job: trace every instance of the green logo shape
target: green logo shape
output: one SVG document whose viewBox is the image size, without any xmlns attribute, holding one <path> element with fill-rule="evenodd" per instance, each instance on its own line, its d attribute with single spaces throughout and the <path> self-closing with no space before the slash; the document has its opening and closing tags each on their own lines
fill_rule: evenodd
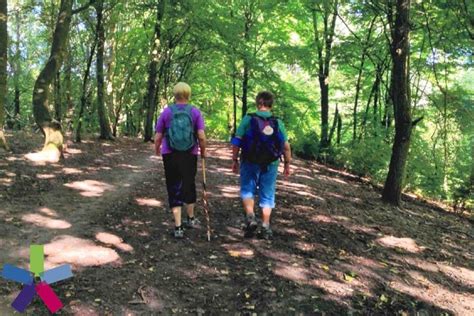
<svg viewBox="0 0 474 316">
<path fill-rule="evenodd" d="M 39 275 L 44 272 L 44 245 L 31 245 L 30 248 L 30 271 L 33 272 L 37 277 L 41 276 Z"/>
</svg>

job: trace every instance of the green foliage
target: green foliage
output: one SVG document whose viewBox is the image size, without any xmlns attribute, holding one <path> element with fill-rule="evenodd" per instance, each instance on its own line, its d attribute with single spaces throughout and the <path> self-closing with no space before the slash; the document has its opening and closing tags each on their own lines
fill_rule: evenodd
<svg viewBox="0 0 474 316">
<path fill-rule="evenodd" d="M 319 62 L 311 8 L 317 8 L 317 29 L 323 33 L 324 22 L 320 15 L 331 8 L 332 1 L 284 0 L 247 0 L 203 1 L 164 0 L 165 8 L 161 29 L 156 117 L 164 106 L 172 102 L 172 86 L 178 81 L 186 81 L 191 84 L 193 91 L 191 102 L 201 108 L 204 113 L 209 137 L 227 141 L 232 133 L 234 117 L 234 96 L 236 101 L 236 121 L 238 125 L 242 115 L 244 63 L 249 65 L 248 97 L 249 111 L 254 111 L 254 96 L 262 89 L 273 91 L 276 97 L 274 113 L 284 121 L 294 152 L 303 157 L 312 159 L 320 156 L 319 146 L 321 125 L 318 72 Z M 472 191 L 474 116 L 474 72 L 472 68 L 472 28 L 469 23 L 470 1 L 466 10 L 459 1 L 434 1 L 413 1 L 410 64 L 411 99 L 414 119 L 424 117 L 414 130 L 405 183 L 408 190 L 460 204 L 472 205 Z M 393 112 L 390 97 L 390 57 L 385 1 L 339 1 L 339 12 L 334 37 L 329 79 L 329 127 L 332 127 L 336 105 L 342 120 L 340 143 L 335 127 L 331 141 L 332 146 L 322 159 L 383 183 L 386 176 L 394 134 Z M 147 91 L 148 66 L 156 16 L 156 1 L 114 1 L 105 1 L 106 50 L 105 55 L 106 104 L 112 123 L 116 118 L 118 135 L 141 136 L 145 117 L 144 98 Z M 20 89 L 21 128 L 33 127 L 31 100 L 33 84 L 48 55 L 52 31 L 58 8 L 57 1 L 35 1 L 19 0 L 9 8 L 10 60 L 7 103 L 7 113 L 13 113 L 15 79 Z M 71 95 L 74 108 L 79 108 L 86 63 L 95 37 L 95 10 L 85 10 L 73 17 L 68 50 L 60 76 L 62 105 L 65 110 L 66 66 L 71 68 Z M 97 132 L 95 63 L 86 86 L 87 105 L 82 119 L 84 133 L 93 134 Z M 17 70 L 13 66 L 17 58 L 21 67 Z M 20 51 L 19 58 L 15 53 L 18 40 Z M 20 28 L 20 38 L 15 34 L 18 23 Z M 77 1 L 76 6 L 86 5 L 85 1 Z M 354 111 L 356 93 L 360 96 Z M 360 74 L 360 88 L 355 90 Z M 70 116 L 64 109 L 66 122 Z"/>
</svg>

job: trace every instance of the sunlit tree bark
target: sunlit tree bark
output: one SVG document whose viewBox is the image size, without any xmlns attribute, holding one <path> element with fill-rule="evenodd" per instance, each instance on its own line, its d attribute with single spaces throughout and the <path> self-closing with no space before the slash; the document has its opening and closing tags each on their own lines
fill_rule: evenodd
<svg viewBox="0 0 474 316">
<path fill-rule="evenodd" d="M 7 58 L 8 42 L 7 21 L 8 13 L 7 4 L 7 0 L 0 0 L 0 148 L 5 148 L 3 149 L 9 150 L 9 148 L 4 135 L 3 128 L 5 121 L 5 103 L 7 92 Z"/>
</svg>

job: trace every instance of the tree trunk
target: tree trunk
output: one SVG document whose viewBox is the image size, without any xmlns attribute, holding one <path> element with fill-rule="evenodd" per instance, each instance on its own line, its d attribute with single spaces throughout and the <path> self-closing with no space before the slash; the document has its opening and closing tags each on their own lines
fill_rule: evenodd
<svg viewBox="0 0 474 316">
<path fill-rule="evenodd" d="M 244 53 L 243 66 L 242 92 L 242 117 L 244 117 L 248 110 L 248 87 L 250 67 L 248 53 L 247 49 Z M 245 12 L 244 37 L 246 48 L 250 40 L 250 28 L 252 21 L 252 12 L 249 10 Z"/>
<path fill-rule="evenodd" d="M 249 63 L 247 57 L 245 57 L 244 62 L 243 78 L 242 85 L 242 116 L 243 118 L 246 114 L 248 110 L 248 92 L 249 72 Z"/>
<path fill-rule="evenodd" d="M 358 71 L 358 75 L 356 85 L 356 89 L 354 106 L 353 111 L 353 142 L 355 142 L 357 135 L 357 119 L 358 103 L 360 94 L 362 79 L 362 75 L 366 56 L 369 45 L 371 35 L 372 31 L 376 18 L 375 16 L 371 22 L 367 36 L 364 45 L 362 49 L 362 53 L 359 70 Z"/>
<path fill-rule="evenodd" d="M 164 14 L 165 4 L 165 0 L 160 0 L 157 4 L 157 13 L 152 46 L 151 53 L 151 60 L 149 66 L 147 89 L 147 93 L 144 99 L 146 112 L 146 116 L 144 130 L 144 141 L 147 142 L 153 141 L 153 119 L 156 109 L 156 105 L 158 66 L 160 58 L 161 42 L 161 25 Z"/>
<path fill-rule="evenodd" d="M 21 66 L 20 39 L 21 35 L 20 34 L 20 11 L 17 6 L 15 15 L 16 25 L 16 40 L 15 51 L 14 74 L 14 119 L 16 128 L 21 129 L 20 118 L 20 98 L 21 94 L 20 89 L 19 80 L 21 72 Z"/>
<path fill-rule="evenodd" d="M 62 115 L 61 94 L 60 72 L 59 69 L 55 76 L 54 85 L 54 103 L 55 119 L 57 122 L 61 122 Z"/>
<path fill-rule="evenodd" d="M 318 75 L 321 97 L 320 101 L 321 109 L 321 129 L 320 154 L 321 158 L 327 152 L 330 146 L 329 135 L 329 119 L 328 115 L 329 111 L 329 70 L 332 57 L 332 46 L 338 10 L 338 0 L 323 2 L 324 8 L 318 10 L 316 6 L 312 10 L 313 29 L 314 41 L 316 46 L 318 58 Z M 321 35 L 318 26 L 318 15 L 320 11 L 323 16 L 323 25 L 324 29 Z"/>
<path fill-rule="evenodd" d="M 337 126 L 337 138 L 336 143 L 339 145 L 341 143 L 341 139 L 342 123 L 342 119 L 340 114 L 338 115 Z"/>
<path fill-rule="evenodd" d="M 65 67 L 65 75 L 64 77 L 65 91 L 66 115 L 67 130 L 72 131 L 72 125 L 74 106 L 72 99 L 72 83 L 71 79 L 72 75 L 72 63 L 71 48 L 69 40 L 68 42 L 67 63 Z"/>
<path fill-rule="evenodd" d="M 393 64 L 391 80 L 395 119 L 395 138 L 392 150 L 392 154 L 388 173 L 382 195 L 382 199 L 387 202 L 394 205 L 399 206 L 401 201 L 401 195 L 404 183 L 406 163 L 408 157 L 411 134 L 413 125 L 411 116 L 410 101 L 409 78 L 409 22 L 410 0 L 397 0 L 395 22 L 392 31 L 392 36 L 391 53 Z"/>
<path fill-rule="evenodd" d="M 113 139 L 110 129 L 109 121 L 108 116 L 105 110 L 104 97 L 104 52 L 105 32 L 103 22 L 103 0 L 98 0 L 95 5 L 97 16 L 97 33 L 98 45 L 96 59 L 96 65 L 97 71 L 96 75 L 97 81 L 97 110 L 99 119 L 100 129 L 100 139 L 104 139 L 109 140 Z"/>
<path fill-rule="evenodd" d="M 8 15 L 7 0 L 0 0 L 0 148 L 4 148 L 5 150 L 9 150 L 7 142 L 4 135 L 3 129 L 5 121 L 5 103 L 8 90 L 7 89 L 7 66 L 8 44 L 7 19 Z"/>
<path fill-rule="evenodd" d="M 358 104 L 361 85 L 362 73 L 365 61 L 365 49 L 362 55 L 356 84 L 356 89 L 354 106 L 353 111 L 353 141 L 354 143 L 356 139 L 357 129 L 357 120 Z"/>
<path fill-rule="evenodd" d="M 331 129 L 329 133 L 329 135 L 328 140 L 330 144 L 333 138 L 334 132 L 336 131 L 337 123 L 338 125 L 339 112 L 337 104 L 336 103 L 336 108 L 334 116 L 333 123 Z"/>
<path fill-rule="evenodd" d="M 81 137 L 82 117 L 86 106 L 87 100 L 87 86 L 90 74 L 90 71 L 93 58 L 97 43 L 97 38 L 92 45 L 88 59 L 84 75 L 83 77 L 81 94 L 79 110 L 75 122 L 76 124 L 74 128 L 74 142 L 81 142 Z"/>
<path fill-rule="evenodd" d="M 109 22 L 111 25 L 109 29 L 108 36 L 109 40 L 106 42 L 107 46 L 106 51 L 107 51 L 106 58 L 106 80 L 105 78 L 106 86 L 105 92 L 106 90 L 105 102 L 108 113 L 110 113 L 112 122 L 114 122 L 119 119 L 115 117 L 116 111 L 116 96 L 115 81 L 116 55 L 115 57 L 116 49 L 116 45 L 115 34 L 116 26 L 115 21 L 111 16 L 111 21 Z M 116 135 L 114 132 L 114 124 L 112 124 L 112 133 L 115 138 Z"/>
<path fill-rule="evenodd" d="M 233 119 L 232 136 L 234 137 L 236 132 L 237 126 L 237 98 L 236 79 L 236 69 L 234 61 L 233 64 L 233 68 L 232 81 L 233 101 Z"/>
<path fill-rule="evenodd" d="M 45 159 L 52 161 L 58 161 L 62 155 L 63 143 L 63 136 L 61 131 L 61 127 L 57 122 L 53 122 L 48 108 L 49 98 L 49 89 L 54 80 L 56 74 L 60 68 L 62 62 L 63 52 L 67 39 L 71 21 L 73 0 L 61 0 L 60 9 L 53 37 L 50 56 L 45 66 L 40 73 L 35 83 L 33 93 L 33 112 L 36 122 L 45 136 L 45 140 L 43 150 L 45 154 Z"/>
</svg>

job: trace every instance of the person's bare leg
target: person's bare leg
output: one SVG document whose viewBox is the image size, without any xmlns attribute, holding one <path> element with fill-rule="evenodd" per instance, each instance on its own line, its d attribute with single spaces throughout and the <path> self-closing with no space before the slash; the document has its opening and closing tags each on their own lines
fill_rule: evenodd
<svg viewBox="0 0 474 316">
<path fill-rule="evenodd" d="M 177 207 L 173 207 L 172 210 L 175 222 L 175 227 L 180 227 L 181 225 L 181 206 L 175 206 Z"/>
<path fill-rule="evenodd" d="M 267 228 L 270 227 L 270 220 L 272 209 L 268 207 L 264 207 L 263 209 L 262 207 L 262 225 Z"/>
<path fill-rule="evenodd" d="M 247 198 L 242 200 L 243 205 L 246 215 L 250 215 L 254 214 L 254 199 L 250 198 Z"/>
<path fill-rule="evenodd" d="M 243 199 L 243 204 L 246 215 L 246 221 L 245 219 L 246 224 L 244 237 L 249 238 L 247 237 L 252 237 L 254 232 L 257 227 L 257 222 L 255 218 L 254 207 L 254 199 L 250 198 L 246 198 L 248 199 Z"/>
<path fill-rule="evenodd" d="M 187 215 L 189 218 L 193 218 L 194 216 L 194 211 L 195 203 L 190 203 L 192 204 L 185 204 L 186 209 L 187 213 Z"/>
</svg>

